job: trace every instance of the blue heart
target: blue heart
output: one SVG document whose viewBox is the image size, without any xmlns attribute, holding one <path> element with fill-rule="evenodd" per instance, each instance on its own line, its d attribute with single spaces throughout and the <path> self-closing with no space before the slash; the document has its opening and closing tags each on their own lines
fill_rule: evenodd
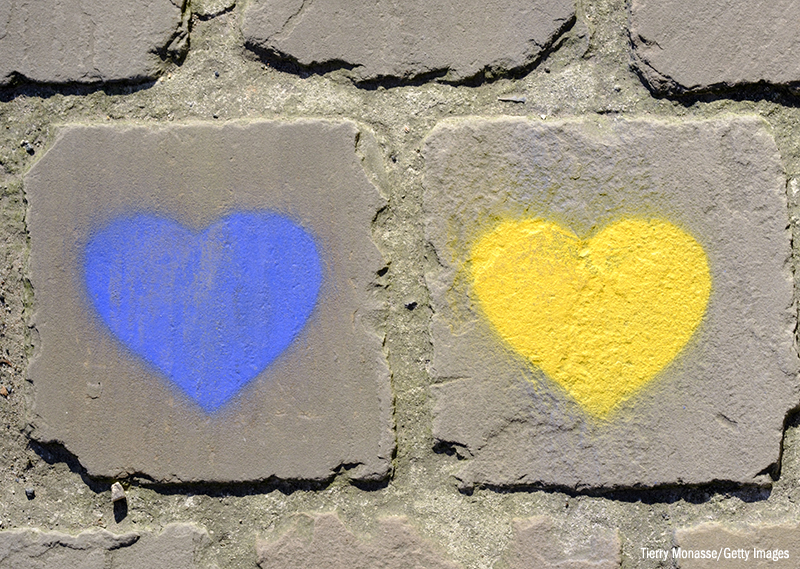
<svg viewBox="0 0 800 569">
<path fill-rule="evenodd" d="M 261 372 L 292 343 L 306 323 L 316 303 L 322 280 L 321 260 L 312 236 L 291 220 L 273 213 L 233 213 L 198 234 L 168 219 L 147 215 L 118 218 L 92 235 L 85 249 L 84 272 L 87 293 L 103 321 L 124 345 L 160 370 L 208 413 L 218 409 Z"/>
</svg>

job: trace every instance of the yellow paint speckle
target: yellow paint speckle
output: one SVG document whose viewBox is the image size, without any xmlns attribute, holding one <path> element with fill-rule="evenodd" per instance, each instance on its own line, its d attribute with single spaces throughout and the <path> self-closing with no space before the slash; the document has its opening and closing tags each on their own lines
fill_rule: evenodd
<svg viewBox="0 0 800 569">
<path fill-rule="evenodd" d="M 481 238 L 471 250 L 471 269 L 474 286 L 482 310 L 502 338 L 559 384 L 592 415 L 603 416 L 658 374 L 683 348 L 703 319 L 711 289 L 711 279 L 706 256 L 701 246 L 688 234 L 666 221 L 629 219 L 612 224 L 586 242 L 554 223 L 537 219 L 504 222 Z"/>
</svg>

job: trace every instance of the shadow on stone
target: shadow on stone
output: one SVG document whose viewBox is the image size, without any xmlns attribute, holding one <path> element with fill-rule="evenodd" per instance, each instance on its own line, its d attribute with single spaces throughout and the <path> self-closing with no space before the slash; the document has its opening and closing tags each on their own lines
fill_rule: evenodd
<svg viewBox="0 0 800 569">
<path fill-rule="evenodd" d="M 107 482 L 89 477 L 85 468 L 81 465 L 76 456 L 66 449 L 63 445 L 56 443 L 41 443 L 33 440 L 29 440 L 29 447 L 43 460 L 48 464 L 64 463 L 68 467 L 70 471 L 79 475 L 84 483 L 95 493 L 100 493 L 110 489 L 110 482 Z"/>
<path fill-rule="evenodd" d="M 17 74 L 11 86 L 0 87 L 0 102 L 9 102 L 19 96 L 24 96 L 45 99 L 58 95 L 67 96 L 86 96 L 98 92 L 102 92 L 108 96 L 129 95 L 152 87 L 156 84 L 156 80 L 147 80 L 135 82 L 122 82 L 81 84 L 77 83 L 59 84 L 54 84 L 30 82 L 26 77 Z"/>
<path fill-rule="evenodd" d="M 279 492 L 287 496 L 297 491 L 314 492 L 325 490 L 336 478 L 357 465 L 342 465 L 333 475 L 322 481 L 288 480 L 272 479 L 256 482 L 210 483 L 189 483 L 165 484 L 155 483 L 140 473 L 132 474 L 128 479 L 133 485 L 149 489 L 164 495 L 202 495 L 210 497 L 241 497 Z M 109 490 L 113 481 L 104 479 L 90 477 L 75 455 L 58 443 L 46 444 L 31 440 L 28 445 L 44 461 L 51 465 L 61 462 L 66 464 L 70 471 L 79 475 L 84 483 L 94 492 L 98 494 Z M 349 480 L 351 484 L 364 491 L 378 491 L 387 488 L 392 476 L 381 480 L 369 481 Z M 119 523 L 127 516 L 128 508 L 126 499 L 114 502 L 114 519 Z"/>
<path fill-rule="evenodd" d="M 153 483 L 145 479 L 135 481 L 141 486 L 155 491 L 165 495 L 204 495 L 210 497 L 241 497 L 279 492 L 287 496 L 297 491 L 310 492 L 317 492 L 327 489 L 339 476 L 346 476 L 346 472 L 359 466 L 359 464 L 342 464 L 327 478 L 319 481 L 309 480 L 283 479 L 271 478 L 263 481 L 222 483 L 187 483 L 169 484 Z M 391 472 L 388 477 L 378 480 L 361 480 L 349 479 L 348 483 L 364 491 L 377 491 L 387 488 L 391 479 Z"/>
<path fill-rule="evenodd" d="M 113 502 L 113 509 L 114 519 L 116 523 L 120 523 L 123 519 L 124 520 L 128 513 L 128 509 L 127 500 L 123 499 Z"/>
<path fill-rule="evenodd" d="M 241 497 L 279 492 L 287 496 L 291 495 L 297 491 L 310 492 L 318 492 L 326 489 L 339 477 L 345 475 L 347 471 L 358 466 L 357 464 L 346 464 L 341 466 L 329 477 L 321 481 L 271 478 L 263 481 L 249 482 L 215 483 L 192 483 L 162 484 L 149 482 L 148 479 L 133 479 L 139 486 L 148 488 L 164 495 L 202 495 L 210 497 Z M 349 483 L 363 491 L 379 491 L 387 488 L 392 477 L 391 475 L 380 480 L 348 480 Z"/>
<path fill-rule="evenodd" d="M 800 83 L 793 83 L 781 85 L 762 83 L 740 85 L 731 87 L 722 85 L 711 85 L 707 90 L 700 92 L 662 92 L 648 83 L 641 70 L 637 66 L 632 66 L 632 70 L 637 76 L 653 98 L 671 100 L 687 108 L 699 103 L 712 103 L 717 101 L 728 100 L 738 102 L 758 102 L 767 101 L 790 108 L 800 108 Z"/>
<path fill-rule="evenodd" d="M 745 503 L 762 502 L 768 500 L 771 494 L 771 488 L 752 485 L 740 485 L 729 483 L 712 483 L 706 485 L 683 487 L 666 486 L 643 489 L 636 488 L 583 491 L 566 488 L 527 486 L 508 488 L 488 486 L 481 486 L 481 488 L 500 494 L 509 494 L 523 492 L 528 493 L 536 491 L 553 494 L 559 493 L 569 497 L 577 497 L 581 496 L 600 497 L 620 502 L 652 504 L 670 504 L 682 501 L 693 504 L 702 504 L 708 502 L 716 496 L 722 495 L 727 498 L 736 498 Z"/>
<path fill-rule="evenodd" d="M 139 473 L 131 475 L 128 479 L 133 485 L 150 489 L 164 495 L 205 495 L 211 497 L 224 497 L 229 496 L 240 497 L 278 492 L 288 496 L 297 491 L 315 492 L 327 489 L 336 478 L 357 465 L 342 465 L 333 475 L 322 481 L 289 480 L 271 479 L 258 482 L 158 484 Z M 51 465 L 61 462 L 67 465 L 71 472 L 78 474 L 86 485 L 95 493 L 101 493 L 109 490 L 113 481 L 90 477 L 75 455 L 58 443 L 46 444 L 31 440 L 28 445 L 43 460 Z M 350 480 L 351 484 L 364 491 L 377 491 L 387 488 L 392 476 L 381 480 L 369 481 Z M 118 522 L 127 516 L 128 509 L 126 499 L 114 502 L 114 518 Z"/>
<path fill-rule="evenodd" d="M 496 68 L 485 68 L 471 76 L 452 81 L 445 79 L 449 69 L 444 68 L 407 76 L 382 76 L 360 80 L 351 78 L 356 87 L 368 90 L 388 89 L 398 87 L 419 86 L 433 82 L 456 86 L 457 85 L 476 87 L 502 79 L 519 79 L 527 75 L 551 55 L 573 39 L 569 34 L 577 21 L 574 15 L 565 21 L 555 34 L 555 40 L 547 46 L 533 59 L 524 65 L 508 69 Z M 339 70 L 353 71 L 360 65 L 341 60 L 331 60 L 310 65 L 301 64 L 295 57 L 272 49 L 267 49 L 253 42 L 245 41 L 245 47 L 253 53 L 264 64 L 276 70 L 298 76 L 303 79 L 316 75 L 320 76 Z"/>
</svg>

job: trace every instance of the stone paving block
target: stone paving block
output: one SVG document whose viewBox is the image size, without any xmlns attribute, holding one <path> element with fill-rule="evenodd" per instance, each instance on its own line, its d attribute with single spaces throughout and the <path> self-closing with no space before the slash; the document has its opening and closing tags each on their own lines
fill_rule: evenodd
<svg viewBox="0 0 800 569">
<path fill-rule="evenodd" d="M 0 0 L 0 85 L 7 84 L 19 75 L 30 81 L 45 83 L 87 83 L 121 81 L 140 81 L 156 77 L 164 65 L 159 54 L 186 41 L 187 32 L 182 23 L 181 0 L 151 0 L 132 2 L 125 0 L 54 0 L 46 2 L 35 0 Z"/>
<path fill-rule="evenodd" d="M 760 568 L 785 569 L 797 569 L 800 556 L 800 525 L 795 523 L 753 525 L 739 528 L 726 527 L 721 524 L 712 522 L 675 531 L 674 548 L 668 552 L 669 558 L 681 569 L 709 569 L 723 566 L 733 569 L 756 569 Z"/>
<path fill-rule="evenodd" d="M 172 569 L 193 569 L 199 566 L 197 562 L 198 555 L 210 540 L 205 530 L 191 524 L 177 523 L 167 525 L 160 534 L 140 531 L 116 534 L 100 529 L 88 530 L 75 536 L 58 532 L 44 532 L 37 529 L 15 529 L 0 532 L 0 567 L 7 569 L 127 569 L 135 567 L 168 567 Z"/>
<path fill-rule="evenodd" d="M 449 81 L 459 81 L 473 77 L 485 71 L 497 72 L 517 69 L 533 63 L 575 19 L 574 0 L 536 0 L 532 2 L 439 2 L 383 0 L 367 3 L 348 0 L 332 2 L 312 2 L 304 0 L 255 0 L 245 9 L 242 27 L 247 47 L 263 55 L 287 59 L 308 67 L 333 66 L 351 69 L 355 81 L 379 80 L 385 78 L 411 79 L 420 76 L 442 76 Z"/>
<path fill-rule="evenodd" d="M 621 541 L 617 531 L 604 528 L 592 528 L 586 536 L 573 527 L 568 531 L 559 530 L 550 518 L 540 516 L 524 520 L 515 520 L 512 540 L 495 569 L 615 569 L 621 566 Z"/>
<path fill-rule="evenodd" d="M 161 482 L 266 480 L 270 478 L 324 480 L 344 468 L 352 479 L 373 480 L 387 476 L 394 444 L 389 377 L 378 326 L 385 307 L 371 283 L 384 262 L 371 238 L 372 220 L 384 202 L 362 168 L 361 159 L 368 160 L 370 134 L 350 122 L 292 121 L 145 127 L 70 126 L 59 133 L 54 145 L 25 177 L 31 244 L 30 271 L 35 297 L 36 353 L 27 372 L 33 384 L 32 438 L 64 444 L 94 476 L 114 478 L 137 473 Z"/>
<path fill-rule="evenodd" d="M 113 552 L 111 568 L 127 569 L 137 567 L 147 568 L 192 569 L 199 566 L 198 558 L 203 549 L 211 543 L 211 539 L 205 529 L 186 523 L 168 524 L 158 536 L 151 533 L 143 534 L 138 542 L 131 547 L 121 548 Z"/>
<path fill-rule="evenodd" d="M 798 359 L 793 344 L 794 318 L 785 180 L 776 146 L 761 119 L 744 117 L 710 121 L 594 120 L 543 122 L 521 118 L 467 119 L 439 124 L 425 142 L 424 208 L 427 237 L 432 248 L 426 277 L 432 296 L 434 438 L 453 447 L 465 460 L 458 476 L 462 485 L 604 488 L 709 483 L 716 480 L 769 485 L 768 470 L 779 462 L 784 418 L 798 403 Z"/>
<path fill-rule="evenodd" d="M 797 21 L 800 16 L 800 6 L 792 0 L 776 0 L 769 2 L 754 0 L 715 0 L 698 4 L 689 4 L 682 0 L 632 0 L 630 11 L 630 34 L 635 64 L 646 83 L 656 92 L 670 94 L 728 88 L 746 84 L 765 83 L 796 86 L 800 81 L 800 38 L 797 33 Z"/>
<path fill-rule="evenodd" d="M 256 545 L 258 566 L 264 569 L 303 569 L 314 568 L 347 569 L 401 569 L 414 568 L 437 569 L 457 569 L 457 565 L 446 560 L 431 543 L 423 538 L 402 518 L 391 517 L 378 520 L 377 527 L 370 537 L 360 538 L 349 531 L 335 514 L 301 515 L 289 531 L 277 538 L 257 541 Z"/>
</svg>

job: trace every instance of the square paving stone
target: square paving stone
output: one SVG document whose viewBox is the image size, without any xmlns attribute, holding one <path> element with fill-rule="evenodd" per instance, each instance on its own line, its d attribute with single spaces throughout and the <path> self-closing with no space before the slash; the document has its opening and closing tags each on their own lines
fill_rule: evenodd
<svg viewBox="0 0 800 569">
<path fill-rule="evenodd" d="M 7 84 L 18 77 L 40 83 L 86 83 L 124 81 L 143 81 L 158 76 L 164 65 L 159 53 L 164 54 L 171 49 L 180 50 L 178 44 L 187 40 L 187 31 L 182 24 L 181 2 L 177 0 L 152 0 L 133 2 L 126 0 L 57 0 L 45 2 L 34 0 L 0 0 L 0 85 Z"/>
<path fill-rule="evenodd" d="M 350 122 L 297 121 L 164 126 L 68 126 L 25 178 L 31 246 L 30 275 L 35 297 L 35 353 L 28 371 L 35 397 L 30 420 L 34 440 L 60 443 L 77 456 L 91 476 L 114 477 L 138 475 L 160 482 L 265 480 L 270 478 L 324 480 L 345 469 L 352 479 L 371 480 L 387 476 L 394 444 L 389 376 L 379 329 L 385 306 L 372 282 L 384 262 L 371 237 L 373 218 L 384 202 L 362 168 L 362 159 L 370 161 L 371 135 Z"/>
<path fill-rule="evenodd" d="M 800 17 L 800 6 L 792 0 L 775 0 L 768 2 L 753 0 L 712 0 L 696 4 L 688 4 L 682 0 L 633 0 L 630 7 L 630 35 L 635 65 L 644 80 L 655 92 L 672 94 L 730 88 L 740 85 L 762 83 L 796 86 L 800 83 L 800 39 L 797 22 Z"/>
<path fill-rule="evenodd" d="M 575 19 L 575 4 L 573 0 L 544 0 L 504 2 L 471 1 L 454 3 L 448 2 L 380 0 L 367 3 L 344 0 L 314 3 L 303 0 L 254 0 L 248 4 L 243 16 L 242 30 L 247 47 L 264 56 L 298 63 L 304 67 L 329 69 L 339 67 L 348 69 L 358 82 L 388 79 L 409 79 L 433 76 L 456 82 L 471 78 L 486 71 L 497 73 L 522 68 L 533 63 Z"/>
<path fill-rule="evenodd" d="M 434 437 L 467 459 L 458 475 L 462 486 L 536 486 L 582 488 L 646 487 L 731 481 L 746 484 L 769 484 L 780 458 L 784 418 L 798 403 L 798 360 L 792 340 L 795 324 L 785 179 L 778 152 L 765 124 L 753 116 L 710 121 L 588 120 L 544 122 L 522 118 L 470 119 L 441 123 L 425 143 L 424 212 L 430 259 L 426 277 L 432 296 Z"/>
</svg>

